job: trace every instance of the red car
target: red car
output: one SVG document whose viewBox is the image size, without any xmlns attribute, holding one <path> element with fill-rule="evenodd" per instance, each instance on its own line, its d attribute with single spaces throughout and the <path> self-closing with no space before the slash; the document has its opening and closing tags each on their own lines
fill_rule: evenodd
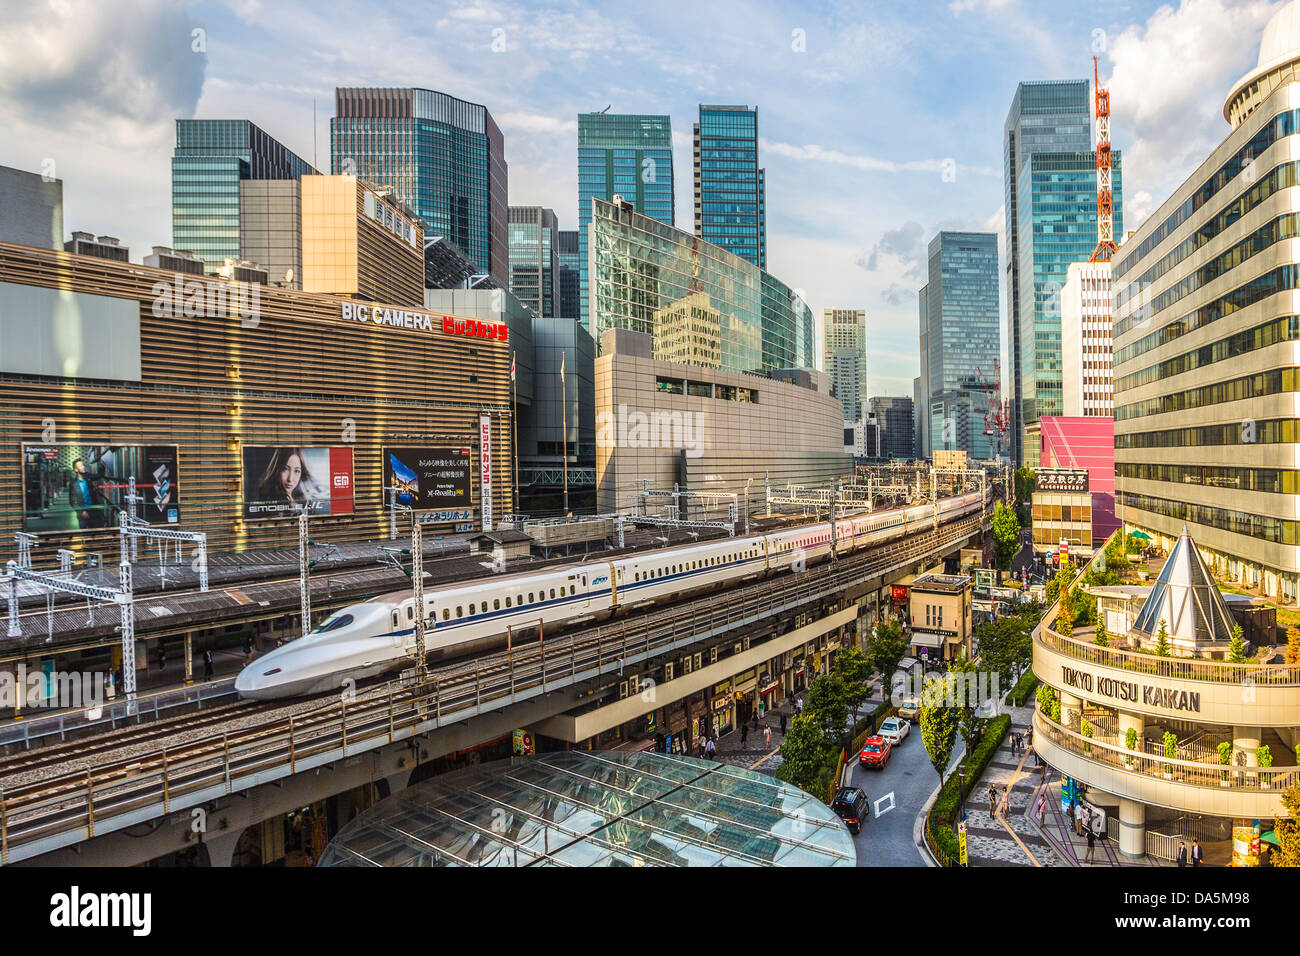
<svg viewBox="0 0 1300 956">
<path fill-rule="evenodd" d="M 880 735 L 868 737 L 865 742 L 859 758 L 860 766 L 875 766 L 883 769 L 887 763 L 892 751 L 891 745 Z"/>
</svg>

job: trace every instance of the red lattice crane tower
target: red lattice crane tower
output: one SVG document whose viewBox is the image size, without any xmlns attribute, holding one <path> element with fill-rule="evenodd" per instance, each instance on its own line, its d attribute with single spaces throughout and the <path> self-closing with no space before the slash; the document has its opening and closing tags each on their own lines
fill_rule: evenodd
<svg viewBox="0 0 1300 956">
<path fill-rule="evenodd" d="M 979 385 L 988 392 L 988 405 L 985 416 L 985 425 L 983 434 L 993 439 L 995 457 L 999 453 L 1006 439 L 1009 425 L 1007 414 L 1001 399 L 1000 380 L 1000 360 L 994 359 L 992 382 L 986 378 L 979 367 L 975 370 Z"/>
<path fill-rule="evenodd" d="M 1096 162 L 1098 243 L 1090 259 L 1091 262 L 1109 262 L 1116 250 L 1113 231 L 1113 199 L 1111 167 L 1110 120 L 1109 91 L 1100 87 L 1097 57 L 1094 56 L 1094 83 L 1097 126 Z"/>
</svg>

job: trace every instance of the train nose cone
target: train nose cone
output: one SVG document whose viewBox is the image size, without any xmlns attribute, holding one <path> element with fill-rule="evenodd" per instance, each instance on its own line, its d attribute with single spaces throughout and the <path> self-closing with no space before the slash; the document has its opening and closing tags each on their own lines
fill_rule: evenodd
<svg viewBox="0 0 1300 956">
<path fill-rule="evenodd" d="M 234 686 L 236 692 L 241 698 L 264 699 L 276 696 L 277 682 L 276 678 L 281 672 L 279 667 L 260 660 L 245 668 L 237 675 Z"/>
</svg>

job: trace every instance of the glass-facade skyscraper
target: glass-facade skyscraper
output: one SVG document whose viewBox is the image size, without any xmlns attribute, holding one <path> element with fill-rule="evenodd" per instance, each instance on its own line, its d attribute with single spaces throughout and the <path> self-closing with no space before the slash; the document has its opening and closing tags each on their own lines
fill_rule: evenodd
<svg viewBox="0 0 1300 956">
<path fill-rule="evenodd" d="M 1031 387 L 1035 376 L 1035 307 L 1032 300 L 1022 304 L 1021 268 L 1025 258 L 1022 248 L 1021 175 L 1031 156 L 1038 152 L 1078 154 L 1092 149 L 1092 139 L 1089 84 L 1087 80 L 1029 81 L 1019 83 L 1004 126 L 1004 160 L 1005 248 L 1003 263 L 1007 278 L 1012 394 L 1010 427 L 1014 462 L 1026 462 L 1023 443 L 1026 410 L 1036 420 L 1032 399 L 1024 395 L 1027 382 Z M 1045 209 L 1040 213 L 1047 218 L 1040 224 L 1043 229 L 1057 235 L 1068 231 L 1067 216 L 1073 225 L 1077 208 L 1050 213 Z M 1094 189 L 1092 225 L 1094 240 L 1083 258 L 1089 257 L 1095 244 L 1095 193 Z M 1117 213 L 1120 194 L 1117 172 L 1114 187 Z M 1060 261 L 1061 281 L 1071 260 Z M 1115 222 L 1115 235 L 1121 235 L 1118 217 Z M 1030 242 L 1029 261 L 1033 262 L 1033 250 Z"/>
<path fill-rule="evenodd" d="M 758 166 L 757 110 L 744 106 L 712 106 L 700 105 L 699 122 L 694 125 L 694 201 L 695 231 L 701 238 L 741 257 L 763 269 L 767 267 L 765 188 L 765 170 Z"/>
<path fill-rule="evenodd" d="M 423 220 L 426 242 L 442 237 L 452 242 L 482 269 L 503 285 L 509 284 L 508 245 L 508 174 L 502 133 L 486 108 L 439 92 L 415 88 L 340 88 L 336 90 L 336 115 L 331 120 L 331 168 L 334 173 L 351 173 L 378 186 L 392 186 L 395 196 Z"/>
<path fill-rule="evenodd" d="M 633 204 L 639 213 L 670 226 L 675 224 L 671 121 L 668 115 L 587 113 L 578 115 L 578 212 L 579 316 L 584 326 L 595 335 L 589 316 L 588 244 L 593 198 L 610 202 L 616 194 Z"/>
<path fill-rule="evenodd" d="M 996 233 L 942 231 L 931 240 L 928 249 L 928 281 L 920 297 L 925 313 L 922 319 L 922 378 L 926 390 L 923 396 L 931 454 L 934 449 L 960 449 L 976 460 L 994 457 L 991 436 L 985 435 L 985 421 L 994 392 L 994 370 L 1000 351 L 998 251 Z"/>
<path fill-rule="evenodd" d="M 1098 242 L 1095 155 L 1094 151 L 1066 153 L 1033 153 L 1022 168 L 1017 187 L 1019 196 L 1017 232 L 1021 238 L 1017 271 L 1020 339 L 1019 344 L 1020 377 L 1017 397 L 1023 433 L 1028 432 L 1022 446 L 1026 464 L 1040 460 L 1032 426 L 1043 416 L 1064 415 L 1061 319 L 1061 293 L 1067 281 L 1070 263 L 1088 261 Z M 1123 235 L 1122 151 L 1111 150 L 1114 235 Z"/>
<path fill-rule="evenodd" d="M 766 374 L 782 369 L 813 367 L 814 320 L 811 309 L 789 286 L 743 259 L 686 232 L 639 214 L 630 206 L 594 200 L 589 267 L 594 337 L 598 343 L 604 329 L 622 328 L 653 335 L 655 358 L 733 371 Z"/>
<path fill-rule="evenodd" d="M 557 234 L 557 243 L 559 268 L 558 279 L 559 301 L 559 317 L 578 319 L 580 313 L 580 257 L 579 234 L 576 230 L 559 230 Z"/>
<path fill-rule="evenodd" d="M 559 316 L 559 259 L 557 218 L 553 210 L 536 206 L 510 206 L 509 211 L 509 238 L 510 290 L 535 316 L 549 318 Z"/>
<path fill-rule="evenodd" d="M 216 272 L 225 258 L 241 258 L 240 181 L 245 180 L 270 180 L 293 179 L 316 172 L 311 165 L 248 120 L 177 119 L 176 124 L 176 144 L 172 161 L 172 182 L 173 248 L 195 253 L 205 260 L 207 272 Z"/>
</svg>

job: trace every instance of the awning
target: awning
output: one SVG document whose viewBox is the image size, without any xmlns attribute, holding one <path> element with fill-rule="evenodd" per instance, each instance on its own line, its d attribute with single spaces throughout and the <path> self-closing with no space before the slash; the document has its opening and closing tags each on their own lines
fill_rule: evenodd
<svg viewBox="0 0 1300 956">
<path fill-rule="evenodd" d="M 1129 533 L 1131 537 L 1133 537 L 1148 541 L 1152 540 L 1151 536 L 1140 530 L 1136 530 Z"/>
<path fill-rule="evenodd" d="M 1275 831 L 1271 830 L 1262 833 L 1260 838 L 1261 842 L 1268 843 L 1280 847 L 1280 843 Z"/>
<path fill-rule="evenodd" d="M 911 645 L 936 648 L 941 648 L 944 643 L 944 635 L 913 631 L 910 640 Z"/>
</svg>

